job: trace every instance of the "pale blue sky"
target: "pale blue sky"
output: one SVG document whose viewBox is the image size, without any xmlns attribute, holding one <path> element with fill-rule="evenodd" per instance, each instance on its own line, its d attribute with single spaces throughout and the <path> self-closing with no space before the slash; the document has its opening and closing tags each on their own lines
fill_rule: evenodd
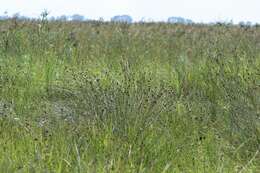
<svg viewBox="0 0 260 173">
<path fill-rule="evenodd" d="M 50 10 L 50 15 L 57 16 L 64 14 L 69 15 L 75 14 L 75 13 L 84 15 L 88 18 L 95 19 L 102 17 L 108 21 L 113 15 L 127 14 L 131 15 L 134 20 L 139 20 L 145 17 L 145 19 L 164 20 L 171 16 L 180 16 L 192 19 L 197 22 L 206 22 L 223 20 L 229 20 L 233 19 L 234 22 L 245 21 L 260 22 L 260 0 L 177 0 L 106 0 L 0 0 L 0 12 L 1 16 L 7 10 L 9 15 L 19 12 L 23 15 L 27 15 L 37 17 L 45 9 Z"/>
</svg>

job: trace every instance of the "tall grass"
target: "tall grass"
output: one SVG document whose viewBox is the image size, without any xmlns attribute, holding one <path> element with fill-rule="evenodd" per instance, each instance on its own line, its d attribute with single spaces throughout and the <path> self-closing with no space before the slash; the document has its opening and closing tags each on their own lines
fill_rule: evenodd
<svg viewBox="0 0 260 173">
<path fill-rule="evenodd" d="M 242 28 L 235 26 L 218 26 L 155 24 L 122 24 L 98 22 L 69 22 L 25 21 L 10 20 L 0 22 L 0 164 L 0 172 L 172 172 L 259 172 L 260 126 L 259 112 L 260 94 L 259 86 L 260 82 L 260 31 L 258 27 Z"/>
</svg>

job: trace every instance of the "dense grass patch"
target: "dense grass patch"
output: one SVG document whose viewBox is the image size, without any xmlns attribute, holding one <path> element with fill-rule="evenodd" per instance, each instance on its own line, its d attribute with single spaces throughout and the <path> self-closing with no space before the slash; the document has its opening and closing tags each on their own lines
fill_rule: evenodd
<svg viewBox="0 0 260 173">
<path fill-rule="evenodd" d="M 95 22 L 76 23 L 72 22 L 23 21 L 10 20 L 0 22 L 0 164 L 0 172 L 166 172 L 260 172 L 260 117 L 259 113 L 260 97 L 260 31 L 258 27 L 240 28 L 236 26 L 190 26 L 163 24 L 123 24 Z"/>
</svg>

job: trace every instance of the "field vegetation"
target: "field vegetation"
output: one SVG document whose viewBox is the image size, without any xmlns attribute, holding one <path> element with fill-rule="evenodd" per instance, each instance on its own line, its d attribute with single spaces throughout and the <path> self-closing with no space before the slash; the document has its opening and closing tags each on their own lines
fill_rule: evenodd
<svg viewBox="0 0 260 173">
<path fill-rule="evenodd" d="M 96 172 L 149 172 L 217 173 L 246 172 L 255 173 L 260 172 L 260 70 L 260 28 L 219 25 L 212 26 L 195 24 L 189 25 L 158 23 L 141 23 L 129 24 L 92 21 L 84 22 L 65 22 L 57 21 L 51 22 L 43 18 L 42 20 L 20 21 L 15 19 L 0 21 L 0 173 L 23 172 L 37 173 Z"/>
</svg>

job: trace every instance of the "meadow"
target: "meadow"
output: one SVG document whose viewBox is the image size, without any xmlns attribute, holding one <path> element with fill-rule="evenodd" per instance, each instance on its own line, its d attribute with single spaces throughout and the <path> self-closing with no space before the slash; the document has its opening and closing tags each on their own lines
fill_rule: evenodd
<svg viewBox="0 0 260 173">
<path fill-rule="evenodd" d="M 73 22 L 49 21 L 44 18 L 42 20 L 20 21 L 15 19 L 0 21 L 0 173 L 27 173 L 111 172 L 200 173 L 256 173 L 260 171 L 260 26 L 246 27 L 219 24 L 210 26 L 199 24 L 188 25 L 159 23 L 140 23 L 130 24 L 93 21 L 85 22 Z"/>
</svg>

